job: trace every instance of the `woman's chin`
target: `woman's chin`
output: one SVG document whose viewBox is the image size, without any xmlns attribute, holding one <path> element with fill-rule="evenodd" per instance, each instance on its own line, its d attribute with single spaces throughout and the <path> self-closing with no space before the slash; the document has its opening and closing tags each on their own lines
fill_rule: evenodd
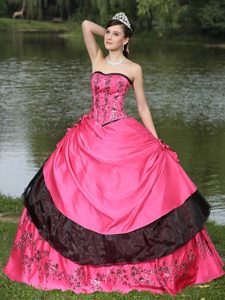
<svg viewBox="0 0 225 300">
<path fill-rule="evenodd" d="M 109 44 L 105 44 L 105 49 L 111 51 L 116 51 L 120 49 L 121 48 L 115 47 L 115 45 Z"/>
<path fill-rule="evenodd" d="M 106 50 L 112 50 L 112 46 L 108 44 L 106 44 L 105 47 Z"/>
</svg>

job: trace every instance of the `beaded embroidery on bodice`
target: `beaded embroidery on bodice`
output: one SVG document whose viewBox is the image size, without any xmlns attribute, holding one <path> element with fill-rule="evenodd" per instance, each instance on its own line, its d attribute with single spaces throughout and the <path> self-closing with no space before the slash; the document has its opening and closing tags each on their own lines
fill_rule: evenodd
<svg viewBox="0 0 225 300">
<path fill-rule="evenodd" d="M 124 99 L 125 95 L 129 88 L 132 83 L 130 79 L 126 76 L 122 74 L 118 73 L 111 73 L 105 74 L 99 71 L 97 71 L 92 74 L 91 82 L 91 86 L 93 98 L 92 101 L 92 106 L 89 115 L 89 117 L 94 119 L 102 125 L 104 125 L 113 121 L 127 117 L 127 115 L 124 111 Z"/>
</svg>

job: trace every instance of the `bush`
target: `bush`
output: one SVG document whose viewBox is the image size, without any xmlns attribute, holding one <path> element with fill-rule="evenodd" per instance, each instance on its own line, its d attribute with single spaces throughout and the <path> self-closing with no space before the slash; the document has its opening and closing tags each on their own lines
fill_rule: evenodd
<svg viewBox="0 0 225 300">
<path fill-rule="evenodd" d="M 181 13 L 179 17 L 178 22 L 181 26 L 186 32 L 195 33 L 197 32 L 209 35 L 221 35 L 225 36 L 225 4 L 224 0 L 190 0 L 189 3 Z"/>
<path fill-rule="evenodd" d="M 199 19 L 202 29 L 208 33 L 216 34 L 224 34 L 225 36 L 225 2 L 222 0 L 211 0 L 202 8 L 199 14 Z"/>
</svg>

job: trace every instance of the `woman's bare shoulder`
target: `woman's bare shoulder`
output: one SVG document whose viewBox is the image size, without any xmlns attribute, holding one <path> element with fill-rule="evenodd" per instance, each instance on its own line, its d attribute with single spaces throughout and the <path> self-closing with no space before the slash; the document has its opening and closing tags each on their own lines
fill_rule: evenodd
<svg viewBox="0 0 225 300">
<path fill-rule="evenodd" d="M 141 76 L 142 74 L 142 70 L 141 65 L 132 61 L 128 59 L 127 62 L 127 64 L 129 68 L 131 76 L 133 80 L 138 76 Z"/>
</svg>

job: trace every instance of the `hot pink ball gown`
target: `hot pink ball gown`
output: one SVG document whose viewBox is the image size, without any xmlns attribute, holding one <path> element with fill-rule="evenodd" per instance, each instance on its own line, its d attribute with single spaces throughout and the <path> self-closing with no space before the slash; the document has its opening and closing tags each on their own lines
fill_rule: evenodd
<svg viewBox="0 0 225 300">
<path fill-rule="evenodd" d="M 71 290 L 77 293 L 91 293 L 97 291 L 109 292 L 114 291 L 125 293 L 133 290 L 175 294 L 187 286 L 207 282 L 224 274 L 221 260 L 205 230 L 204 224 L 209 214 L 210 207 L 180 165 L 176 154 L 165 144 L 155 137 L 139 122 L 124 112 L 124 96 L 132 84 L 128 77 L 119 73 L 105 74 L 98 71 L 92 74 L 91 85 L 93 96 L 92 107 L 89 114 L 84 115 L 73 127 L 69 129 L 49 158 L 30 183 L 23 195 L 25 206 L 18 228 L 12 251 L 4 271 L 10 279 L 26 283 L 40 289 L 49 290 L 54 289 Z"/>
</svg>

